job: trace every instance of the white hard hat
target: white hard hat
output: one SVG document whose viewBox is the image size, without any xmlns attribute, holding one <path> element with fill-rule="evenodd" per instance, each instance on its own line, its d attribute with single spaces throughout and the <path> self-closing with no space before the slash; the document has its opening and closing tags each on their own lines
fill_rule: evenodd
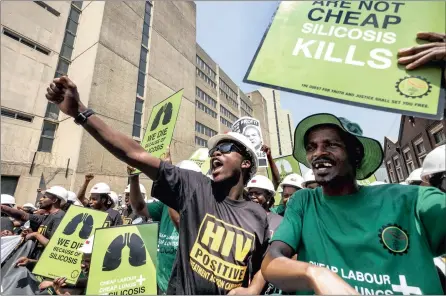
<svg viewBox="0 0 446 296">
<path fill-rule="evenodd" d="M 280 185 L 283 189 L 284 186 L 291 186 L 299 188 L 303 188 L 303 185 L 302 185 L 305 181 L 303 177 L 297 174 L 293 173 L 286 176 Z"/>
<path fill-rule="evenodd" d="M 13 196 L 6 194 L 1 194 L 1 204 L 7 204 L 14 205 L 16 204 L 15 199 Z"/>
<path fill-rule="evenodd" d="M 376 181 L 372 182 L 369 186 L 373 186 L 382 185 L 388 184 L 387 183 L 380 181 Z"/>
<path fill-rule="evenodd" d="M 93 235 L 91 236 L 90 236 L 78 250 L 79 251 L 85 254 L 91 254 L 92 252 L 94 237 L 94 235 Z"/>
<path fill-rule="evenodd" d="M 193 171 L 197 172 L 201 172 L 201 168 L 194 162 L 190 160 L 183 160 L 176 164 L 176 166 L 182 169 L 190 170 Z"/>
<path fill-rule="evenodd" d="M 410 184 L 404 181 L 399 183 L 401 185 L 408 185 Z"/>
<path fill-rule="evenodd" d="M 95 193 L 100 194 L 109 194 L 111 190 L 110 189 L 109 185 L 105 183 L 97 183 L 91 188 L 90 193 L 91 194 Z"/>
<path fill-rule="evenodd" d="M 263 189 L 268 191 L 272 194 L 274 195 L 275 193 L 274 187 L 272 183 L 267 177 L 260 175 L 256 175 L 249 181 L 246 187 L 247 188 L 258 188 Z"/>
<path fill-rule="evenodd" d="M 63 202 L 67 202 L 68 198 L 68 192 L 64 187 L 60 186 L 53 186 L 43 192 L 45 193 L 49 193 L 56 196 L 57 197 Z"/>
<path fill-rule="evenodd" d="M 422 168 L 418 168 L 411 172 L 409 176 L 405 181 L 407 184 L 411 184 L 413 182 L 420 182 L 422 181 L 421 176 Z"/>
<path fill-rule="evenodd" d="M 111 191 L 110 191 L 109 195 L 111 199 L 113 202 L 114 206 L 117 206 L 119 203 L 119 198 L 117 194 L 115 193 L 117 192 Z"/>
<path fill-rule="evenodd" d="M 72 205 L 81 206 L 83 207 L 83 205 L 77 198 L 77 197 L 76 193 L 72 192 L 73 191 L 68 191 L 68 201 L 70 201 L 74 204 Z"/>
<path fill-rule="evenodd" d="M 429 153 L 427 155 L 424 160 L 421 175 L 421 179 L 426 182 L 429 182 L 430 176 L 434 174 L 446 171 L 446 155 L 445 157 L 446 151 L 446 143 L 436 148 Z"/>
<path fill-rule="evenodd" d="M 304 178 L 304 182 L 302 184 L 303 187 L 306 187 L 307 184 L 312 182 L 316 182 L 314 174 L 312 170 L 310 168 L 305 174 L 303 178 Z"/>
<path fill-rule="evenodd" d="M 246 149 L 251 158 L 252 162 L 249 178 L 250 179 L 256 174 L 258 166 L 258 158 L 255 149 L 252 144 L 250 140 L 243 135 L 238 133 L 233 132 L 229 132 L 225 134 L 219 134 L 213 137 L 208 140 L 208 147 L 210 151 L 213 148 L 220 142 L 226 140 L 234 141 L 239 143 L 243 145 Z"/>
<path fill-rule="evenodd" d="M 31 203 L 26 203 L 21 207 L 26 208 L 36 209 L 36 207 Z"/>
<path fill-rule="evenodd" d="M 146 195 L 146 190 L 144 186 L 140 183 L 139 185 L 141 193 L 145 195 Z M 130 193 L 130 184 L 128 184 L 124 192 L 125 193 Z"/>
</svg>

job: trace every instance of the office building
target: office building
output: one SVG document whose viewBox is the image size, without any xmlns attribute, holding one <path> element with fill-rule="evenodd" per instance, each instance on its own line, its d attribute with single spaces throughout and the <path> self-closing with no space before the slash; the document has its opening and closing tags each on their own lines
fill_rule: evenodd
<svg viewBox="0 0 446 296">
<path fill-rule="evenodd" d="M 428 153 L 437 147 L 446 143 L 445 128 L 446 124 L 446 120 L 432 120 L 403 115 L 401 118 L 398 139 L 394 140 L 387 137 L 384 138 L 384 163 L 386 167 L 389 183 L 400 183 L 407 179 L 411 172 L 416 169 L 422 167 L 423 161 Z M 446 108 L 445 113 L 446 116 Z"/>
<path fill-rule="evenodd" d="M 189 157 L 195 149 L 194 134 L 196 94 L 195 82 L 196 70 L 196 8 L 194 2 L 182 1 L 130 2 L 102 1 L 43 1 L 25 2 L 9 1 L 1 3 L 1 97 L 1 119 L 2 193 L 14 194 L 18 204 L 35 201 L 37 188 L 61 185 L 76 192 L 84 180 L 84 175 L 90 172 L 96 175 L 88 189 L 96 182 L 107 182 L 116 192 L 123 192 L 127 182 L 126 166 L 98 144 L 85 130 L 75 125 L 72 119 L 61 113 L 55 105 L 48 103 L 45 97 L 46 89 L 53 78 L 66 74 L 77 84 L 83 103 L 95 110 L 101 119 L 114 128 L 132 137 L 139 142 L 143 136 L 146 123 L 152 107 L 183 87 L 184 93 L 171 151 L 175 162 Z M 149 191 L 151 183 L 146 177 L 142 181 Z"/>
<path fill-rule="evenodd" d="M 268 128 L 270 141 L 270 145 L 273 157 L 292 155 L 294 140 L 294 126 L 290 112 L 281 108 L 280 99 L 280 93 L 279 91 L 267 88 L 263 88 L 247 94 L 250 97 L 254 98 L 258 102 L 266 102 L 266 106 L 265 110 L 268 124 Z"/>
</svg>

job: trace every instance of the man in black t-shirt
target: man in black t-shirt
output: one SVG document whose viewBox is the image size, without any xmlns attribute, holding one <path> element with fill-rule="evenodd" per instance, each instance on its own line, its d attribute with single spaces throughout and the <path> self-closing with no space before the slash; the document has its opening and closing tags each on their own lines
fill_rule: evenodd
<svg viewBox="0 0 446 296">
<path fill-rule="evenodd" d="M 44 248 L 47 244 L 56 230 L 65 214 L 65 213 L 61 208 L 62 205 L 67 202 L 68 197 L 68 193 L 66 189 L 60 186 L 53 186 L 44 192 L 39 201 L 41 209 L 45 210 L 48 214 L 47 215 L 29 214 L 23 211 L 15 209 L 5 209 L 2 205 L 2 212 L 4 212 L 17 220 L 24 221 L 30 221 L 30 230 L 24 230 L 22 233 L 26 240 L 35 239 L 38 243 L 30 258 L 34 259 L 38 259 L 42 253 Z"/>
<path fill-rule="evenodd" d="M 91 109 L 87 109 L 80 101 L 76 85 L 67 77 L 55 78 L 48 89 L 46 96 L 49 101 L 56 103 L 62 112 L 76 118 L 75 122 L 83 126 L 94 138 L 119 159 L 140 170 L 155 182 L 151 194 L 167 205 L 180 213 L 179 248 L 167 294 L 226 294 L 238 287 L 247 287 L 253 274 L 259 270 L 267 242 L 267 233 L 268 229 L 266 213 L 258 204 L 243 199 L 244 187 L 257 170 L 257 157 L 254 149 L 248 139 L 240 134 L 230 133 L 213 137 L 208 141 L 211 159 L 212 180 L 200 173 L 181 169 L 164 162 L 148 153 L 130 137 L 109 127 Z M 248 265 L 252 265 L 252 274 L 248 272 Z M 263 289 L 264 281 L 260 288 L 256 286 L 257 291 Z"/>
<path fill-rule="evenodd" d="M 112 208 L 113 201 L 109 195 L 111 191 L 109 186 L 105 183 L 96 183 L 90 191 L 90 200 L 89 204 L 91 208 L 108 213 L 105 224 L 105 227 L 108 227 L 122 225 L 122 219 L 120 213 Z"/>
</svg>

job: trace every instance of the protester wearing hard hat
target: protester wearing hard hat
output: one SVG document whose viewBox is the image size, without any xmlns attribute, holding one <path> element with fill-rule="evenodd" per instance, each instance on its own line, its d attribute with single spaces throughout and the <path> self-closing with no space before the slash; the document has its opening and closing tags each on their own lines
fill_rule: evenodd
<svg viewBox="0 0 446 296">
<path fill-rule="evenodd" d="M 304 178 L 304 182 L 302 183 L 302 187 L 304 188 L 313 189 L 319 186 L 320 185 L 316 182 L 314 174 L 312 170 L 310 169 L 305 173 Z"/>
<path fill-rule="evenodd" d="M 53 80 L 48 89 L 46 96 L 48 100 L 55 103 L 63 113 L 76 118 L 76 123 L 83 127 L 111 153 L 123 161 L 141 171 L 155 182 L 151 194 L 167 205 L 180 213 L 180 244 L 171 282 L 175 284 L 168 288 L 168 294 L 226 294 L 234 288 L 240 286 L 247 287 L 249 283 L 248 265 L 252 266 L 251 270 L 255 272 L 259 269 L 265 248 L 267 224 L 266 212 L 258 205 L 243 199 L 244 187 L 257 171 L 258 163 L 256 152 L 247 138 L 242 135 L 231 133 L 215 136 L 208 140 L 208 148 L 210 149 L 212 180 L 200 173 L 181 169 L 164 162 L 147 152 L 130 137 L 111 128 L 81 102 L 76 85 L 66 75 Z M 212 254 L 218 261 L 225 270 L 233 267 L 238 277 L 232 273 L 230 278 L 218 278 L 218 281 L 204 275 L 213 272 L 209 263 L 200 266 L 203 254 Z M 244 247 L 241 252 L 236 252 L 236 239 L 223 241 L 214 240 L 211 244 L 207 239 L 208 235 L 215 237 L 216 230 L 231 234 L 237 231 L 238 243 L 244 242 Z M 217 244 L 225 247 L 215 251 Z M 217 224 L 215 230 L 209 226 Z"/>
<path fill-rule="evenodd" d="M 129 174 L 130 184 L 128 184 L 124 191 L 125 197 L 125 202 L 122 213 L 122 218 L 125 225 L 134 223 L 132 222 L 139 217 L 141 217 L 141 222 L 147 222 L 148 220 L 144 216 L 142 217 L 138 215 L 134 212 L 132 207 L 130 203 L 131 185 L 132 183 L 137 182 L 136 186 L 138 190 L 133 190 L 138 192 L 137 193 L 139 198 L 140 195 L 145 202 L 147 200 L 146 195 L 146 190 L 144 186 L 144 185 L 139 182 L 139 175 L 133 175 L 129 172 L 128 171 Z"/>
<path fill-rule="evenodd" d="M 29 214 L 23 211 L 15 209 L 10 209 L 5 211 L 9 215 L 15 219 L 23 222 L 30 221 L 30 225 L 32 232 L 25 232 L 21 235 L 25 235 L 26 240 L 32 239 L 38 241 L 38 244 L 29 258 L 38 259 L 42 253 L 44 248 L 56 230 L 65 214 L 65 213 L 61 208 L 67 201 L 68 197 L 68 193 L 66 189 L 61 186 L 53 186 L 43 192 L 39 202 L 40 208 L 46 211 L 47 215 Z M 2 205 L 2 212 L 5 209 Z"/>
<path fill-rule="evenodd" d="M 97 210 L 109 213 L 106 220 L 106 226 L 113 226 L 122 225 L 122 219 L 120 213 L 112 208 L 112 200 L 109 194 L 111 191 L 109 185 L 105 183 L 101 182 L 96 184 L 91 188 L 90 193 L 90 207 Z"/>
<path fill-rule="evenodd" d="M 411 172 L 407 179 L 404 181 L 409 185 L 421 185 L 422 182 L 421 175 L 422 168 L 418 168 Z"/>
<path fill-rule="evenodd" d="M 80 206 L 83 207 L 83 205 L 78 199 L 76 193 L 72 192 L 73 191 L 68 191 L 68 203 L 72 204 L 76 206 Z"/>
<path fill-rule="evenodd" d="M 12 208 L 15 207 L 16 203 L 15 198 L 13 196 L 6 194 L 1 194 L 1 205 L 4 205 Z"/>
<path fill-rule="evenodd" d="M 437 147 L 428 154 L 427 155 L 424 160 L 422 170 L 420 174 L 421 179 L 432 186 L 439 189 L 444 192 L 446 192 L 446 145 L 442 145 Z"/>
<path fill-rule="evenodd" d="M 356 124 L 330 114 L 316 114 L 301 120 L 295 131 L 295 143 L 293 155 L 298 161 L 312 168 L 316 180 L 321 187 L 311 190 L 299 190 L 289 201 L 283 222 L 276 231 L 262 267 L 262 272 L 266 280 L 286 291 L 309 292 L 319 294 L 380 294 L 409 293 L 406 288 L 410 286 L 410 294 L 441 294 L 442 290 L 432 258 L 443 253 L 446 239 L 446 225 L 443 220 L 446 215 L 445 195 L 435 188 L 414 186 L 402 186 L 398 184 L 375 186 L 358 186 L 356 181 L 368 178 L 381 166 L 383 157 L 381 145 L 378 141 L 362 136 L 362 129 Z M 298 261 L 289 259 L 294 253 L 298 253 Z M 421 269 L 424 276 L 418 275 Z"/>
</svg>

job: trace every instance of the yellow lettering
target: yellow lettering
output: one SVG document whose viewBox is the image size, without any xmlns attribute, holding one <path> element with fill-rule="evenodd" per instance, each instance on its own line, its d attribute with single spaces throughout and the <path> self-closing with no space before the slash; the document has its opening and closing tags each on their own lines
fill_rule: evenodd
<svg viewBox="0 0 446 296">
<path fill-rule="evenodd" d="M 217 226 L 217 230 L 218 231 L 214 232 L 214 228 L 215 224 L 212 222 L 208 222 L 207 225 L 206 229 L 204 233 L 201 241 L 204 245 L 209 246 L 209 239 L 212 238 L 213 240 L 211 245 L 211 249 L 218 252 L 220 248 L 222 239 L 225 230 L 222 226 Z"/>
<path fill-rule="evenodd" d="M 249 238 L 248 237 L 243 246 L 244 239 L 242 235 L 241 234 L 237 234 L 236 237 L 236 249 L 235 258 L 237 261 L 241 261 L 243 262 L 251 248 L 253 243 L 252 239 Z"/>
<path fill-rule="evenodd" d="M 227 231 L 227 233 L 222 249 L 221 254 L 224 256 L 229 256 L 230 251 L 233 245 L 233 244 L 235 233 L 231 231 Z"/>
</svg>

